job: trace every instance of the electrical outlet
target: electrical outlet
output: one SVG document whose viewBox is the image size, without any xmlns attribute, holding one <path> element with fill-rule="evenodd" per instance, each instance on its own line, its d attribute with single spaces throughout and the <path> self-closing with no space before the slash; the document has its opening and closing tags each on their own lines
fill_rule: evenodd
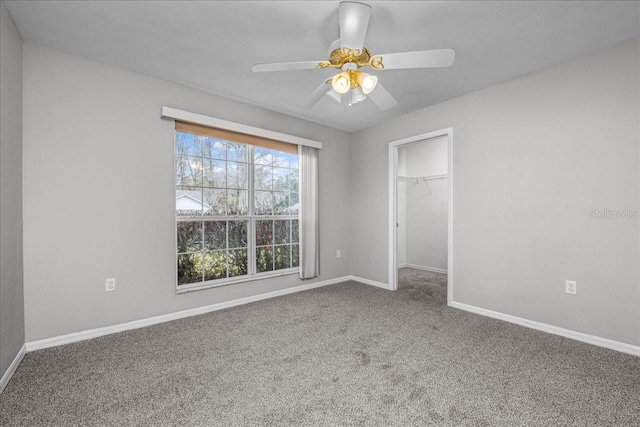
<svg viewBox="0 0 640 427">
<path fill-rule="evenodd" d="M 336 255 L 337 258 L 341 258 L 341 250 L 337 250 Z"/>
<path fill-rule="evenodd" d="M 577 292 L 577 286 L 576 281 L 566 280 L 566 293 L 569 294 L 576 294 Z"/>
<path fill-rule="evenodd" d="M 116 279 L 114 278 L 110 278 L 106 279 L 106 284 L 105 291 L 109 292 L 111 291 L 115 291 L 116 287 Z"/>
</svg>

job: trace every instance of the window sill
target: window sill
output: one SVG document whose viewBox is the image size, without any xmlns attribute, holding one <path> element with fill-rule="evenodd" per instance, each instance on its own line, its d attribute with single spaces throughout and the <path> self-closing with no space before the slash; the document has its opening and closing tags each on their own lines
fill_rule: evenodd
<svg viewBox="0 0 640 427">
<path fill-rule="evenodd" d="M 176 294 L 180 294 L 195 291 L 219 287 L 260 280 L 289 275 L 298 274 L 299 272 L 299 268 L 291 268 L 293 269 L 280 270 L 275 272 L 263 273 L 255 275 L 236 278 L 223 279 L 195 284 L 184 285 L 176 286 Z"/>
</svg>

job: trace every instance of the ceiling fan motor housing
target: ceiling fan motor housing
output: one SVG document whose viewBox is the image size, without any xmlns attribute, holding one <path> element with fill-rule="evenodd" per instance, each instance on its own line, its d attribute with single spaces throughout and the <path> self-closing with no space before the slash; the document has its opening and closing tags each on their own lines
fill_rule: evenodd
<svg viewBox="0 0 640 427">
<path fill-rule="evenodd" d="M 368 66 L 371 58 L 370 51 L 366 48 L 359 49 L 339 48 L 332 51 L 329 58 L 332 67 L 341 68 L 347 63 L 354 63 L 359 67 Z"/>
</svg>

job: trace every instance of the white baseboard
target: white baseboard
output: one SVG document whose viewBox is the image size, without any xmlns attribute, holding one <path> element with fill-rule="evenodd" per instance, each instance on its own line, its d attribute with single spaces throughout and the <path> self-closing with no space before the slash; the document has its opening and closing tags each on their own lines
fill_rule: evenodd
<svg viewBox="0 0 640 427">
<path fill-rule="evenodd" d="M 352 276 L 341 277 L 302 285 L 219 303 L 172 313 L 147 318 L 110 326 L 81 331 L 54 337 L 33 341 L 26 343 L 26 351 L 29 352 L 41 349 L 58 346 L 91 339 L 111 334 L 144 327 L 219 310 L 285 295 L 321 287 L 350 280 Z"/>
<path fill-rule="evenodd" d="M 23 344 L 19 351 L 10 365 L 0 380 L 0 394 L 2 393 L 8 383 L 18 367 L 24 357 L 26 350 L 26 344 Z"/>
<path fill-rule="evenodd" d="M 398 268 L 406 267 L 411 268 L 427 271 L 438 273 L 448 274 L 448 271 L 445 269 L 443 269 L 432 267 L 418 265 L 414 264 L 407 263 L 400 265 L 399 264 Z"/>
<path fill-rule="evenodd" d="M 388 290 L 392 290 L 392 289 L 389 285 L 389 284 L 359 277 L 358 276 L 350 275 L 352 276 L 348 276 L 350 281 L 351 280 L 356 281 L 365 284 L 381 288 Z"/>
<path fill-rule="evenodd" d="M 493 318 L 516 324 L 530 328 L 557 335 L 598 346 L 640 357 L 640 346 L 637 346 L 608 339 L 583 333 L 554 326 L 486 309 L 454 301 L 449 305 L 455 308 Z"/>
<path fill-rule="evenodd" d="M 0 394 L 22 360 L 25 352 L 77 342 L 125 331 L 144 327 L 219 310 L 325 286 L 351 280 L 388 290 L 392 290 L 388 284 L 352 275 L 341 277 L 247 297 L 215 304 L 167 314 L 110 326 L 77 332 L 25 343 L 22 347 L 5 373 L 0 380 Z M 633 345 L 578 332 L 486 309 L 458 302 L 452 301 L 450 306 L 459 309 L 516 324 L 538 330 L 558 335 L 640 357 L 640 346 Z"/>
</svg>

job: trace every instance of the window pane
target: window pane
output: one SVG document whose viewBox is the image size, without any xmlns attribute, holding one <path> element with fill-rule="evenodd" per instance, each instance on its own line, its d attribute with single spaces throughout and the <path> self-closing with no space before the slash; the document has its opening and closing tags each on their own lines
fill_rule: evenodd
<svg viewBox="0 0 640 427">
<path fill-rule="evenodd" d="M 264 246 L 273 244 L 273 220 L 255 220 L 256 228 L 256 246 Z"/>
<path fill-rule="evenodd" d="M 238 143 L 227 141 L 227 160 L 234 161 L 247 162 L 247 145 Z"/>
<path fill-rule="evenodd" d="M 285 245 L 281 246 L 275 246 L 275 270 L 290 268 L 291 263 L 291 259 L 290 252 L 291 248 L 290 245 Z"/>
<path fill-rule="evenodd" d="M 247 164 L 243 163 L 231 162 L 227 162 L 227 187 L 232 188 L 240 188 L 244 189 L 248 188 Z"/>
<path fill-rule="evenodd" d="M 277 244 L 290 243 L 290 226 L 291 220 L 275 220 L 274 223 L 274 243 Z"/>
<path fill-rule="evenodd" d="M 230 250 L 228 256 L 228 276 L 231 277 L 246 275 L 248 274 L 248 253 L 246 249 L 241 249 L 239 250 Z"/>
<path fill-rule="evenodd" d="M 203 147 L 204 157 L 212 158 L 222 160 L 226 160 L 226 146 L 225 141 L 216 138 L 208 137 L 203 137 Z"/>
<path fill-rule="evenodd" d="M 248 240 L 248 221 L 229 221 L 228 226 L 228 234 L 229 248 L 246 248 Z"/>
<path fill-rule="evenodd" d="M 202 281 L 202 253 L 193 253 L 189 254 L 177 255 L 178 285 L 200 282 Z"/>
<path fill-rule="evenodd" d="M 299 245 L 295 244 L 297 245 L 292 245 L 292 267 L 299 267 Z"/>
<path fill-rule="evenodd" d="M 273 215 L 279 215 L 286 214 L 285 210 L 288 206 L 288 194 L 281 192 L 273 192 L 273 200 L 274 206 Z"/>
<path fill-rule="evenodd" d="M 298 154 L 289 153 L 290 166 L 288 166 L 292 169 L 298 169 Z"/>
<path fill-rule="evenodd" d="M 273 247 L 265 247 L 261 248 L 256 248 L 256 254 L 257 272 L 273 271 Z"/>
<path fill-rule="evenodd" d="M 292 220 L 291 228 L 292 230 L 292 242 L 294 243 L 299 242 L 299 221 L 297 220 Z"/>
<path fill-rule="evenodd" d="M 254 188 L 257 190 L 271 190 L 273 183 L 273 172 L 271 167 L 267 166 L 256 166 L 254 176 Z"/>
<path fill-rule="evenodd" d="M 289 169 L 284 168 L 274 167 L 273 170 L 273 189 L 277 191 L 289 191 L 289 185 L 288 181 Z"/>
<path fill-rule="evenodd" d="M 270 215 L 272 212 L 272 208 L 273 202 L 272 197 L 272 193 L 267 191 L 255 191 L 255 215 Z"/>
<path fill-rule="evenodd" d="M 289 166 L 289 153 L 288 153 L 272 150 L 273 158 L 273 166 L 284 167 L 286 167 L 285 168 Z"/>
<path fill-rule="evenodd" d="M 254 147 L 254 161 L 256 165 L 272 165 L 272 160 L 273 158 L 272 151 L 266 148 L 260 147 Z"/>
<path fill-rule="evenodd" d="M 227 215 L 248 215 L 248 190 L 227 190 Z"/>
<path fill-rule="evenodd" d="M 179 155 L 198 156 L 202 156 L 202 145 L 199 139 L 196 141 L 197 137 L 194 134 L 182 132 L 176 132 L 175 148 L 176 158 Z"/>
<path fill-rule="evenodd" d="M 299 175 L 297 170 L 289 170 L 288 181 L 289 186 L 289 190 L 293 192 L 298 192 L 298 187 Z"/>
<path fill-rule="evenodd" d="M 226 264 L 227 266 L 227 258 L 226 251 L 216 251 L 214 252 L 209 252 L 204 254 L 204 279 L 205 281 L 218 279 L 227 277 Z"/>
<path fill-rule="evenodd" d="M 191 186 L 198 186 L 202 185 L 202 158 L 196 157 L 190 157 L 185 155 L 183 156 L 176 156 L 175 160 L 176 162 L 176 185 Z"/>
<path fill-rule="evenodd" d="M 202 249 L 202 221 L 179 221 L 177 224 L 177 253 L 195 252 Z"/>
<path fill-rule="evenodd" d="M 296 193 L 290 193 L 289 197 L 288 206 L 285 210 L 285 213 L 289 215 L 298 215 L 299 211 L 299 205 L 298 194 Z"/>
<path fill-rule="evenodd" d="M 192 187 L 184 187 L 178 186 L 176 189 L 176 216 L 197 216 L 202 215 L 203 208 L 202 199 L 202 191 L 200 188 Z"/>
<path fill-rule="evenodd" d="M 204 248 L 207 250 L 226 249 L 227 225 L 226 221 L 204 221 Z"/>
<path fill-rule="evenodd" d="M 204 214 L 214 216 L 222 216 L 226 215 L 226 190 L 222 189 L 209 189 L 205 188 L 203 191 L 204 198 L 203 205 Z"/>
<path fill-rule="evenodd" d="M 204 186 L 225 188 L 226 184 L 226 162 L 221 160 L 216 160 L 205 158 L 204 161 L 204 174 L 203 178 L 204 182 Z"/>
</svg>

